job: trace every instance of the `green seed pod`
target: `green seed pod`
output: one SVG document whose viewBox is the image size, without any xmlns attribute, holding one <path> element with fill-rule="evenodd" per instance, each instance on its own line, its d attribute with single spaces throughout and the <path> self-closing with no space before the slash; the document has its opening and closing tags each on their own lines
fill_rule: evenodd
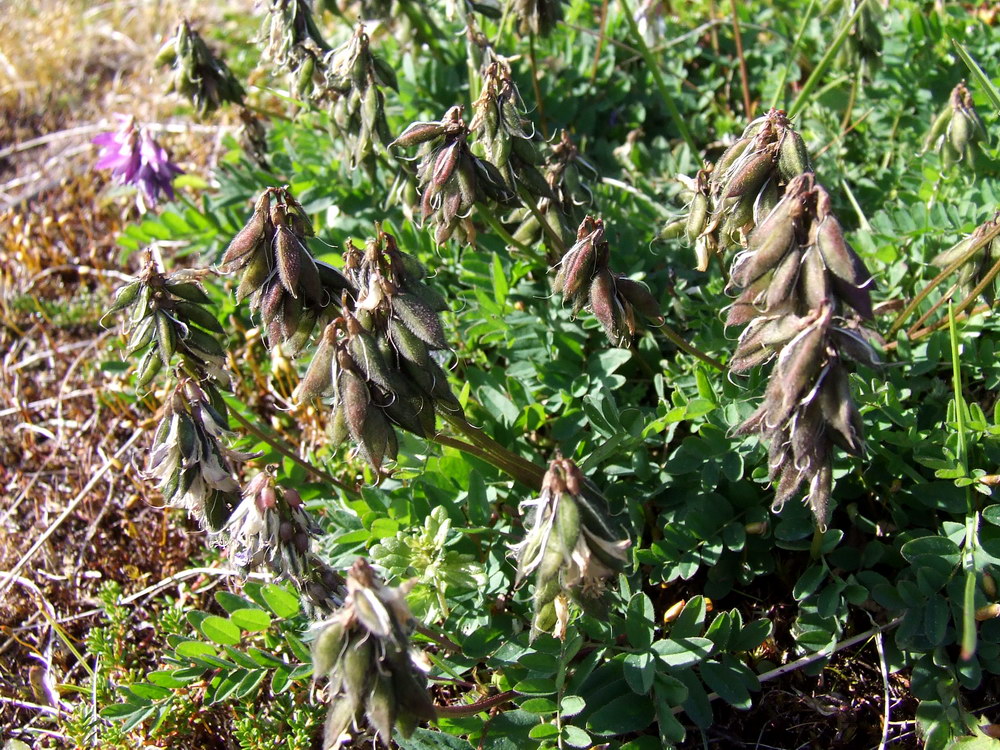
<svg viewBox="0 0 1000 750">
<path fill-rule="evenodd" d="M 715 164 L 713 174 L 717 180 L 721 180 L 725 178 L 729 169 L 746 150 L 753 140 L 751 137 L 741 137 L 730 146 L 720 157 Z"/>
<path fill-rule="evenodd" d="M 157 326 L 157 335 L 158 347 L 162 361 L 164 366 L 169 366 L 170 359 L 176 351 L 177 341 L 177 334 L 172 321 L 167 314 L 158 311 L 155 315 Z"/>
<path fill-rule="evenodd" d="M 433 140 L 444 134 L 445 126 L 440 122 L 436 121 L 434 122 L 415 122 L 410 125 L 390 144 L 390 148 L 394 147 L 407 148 Z"/>
<path fill-rule="evenodd" d="M 340 657 L 346 644 L 344 623 L 339 619 L 334 619 L 318 633 L 312 645 L 312 650 L 314 673 L 314 681 L 330 673 L 333 667 Z"/>
<path fill-rule="evenodd" d="M 332 411 L 331 417 L 328 428 L 328 433 L 330 440 L 331 447 L 336 448 L 345 442 L 349 435 L 349 430 L 346 419 L 345 410 L 341 404 L 337 404 Z"/>
<path fill-rule="evenodd" d="M 271 274 L 269 254 L 263 247 L 259 247 L 244 267 L 243 274 L 236 293 L 236 303 L 239 304 L 246 298 L 259 290 Z"/>
<path fill-rule="evenodd" d="M 923 145 L 923 153 L 934 147 L 934 144 L 947 132 L 949 124 L 954 114 L 954 111 L 949 103 L 938 113 L 926 138 Z"/>
<path fill-rule="evenodd" d="M 380 673 L 376 675 L 367 706 L 367 716 L 384 744 L 388 747 L 397 715 L 397 703 L 391 675 Z"/>
<path fill-rule="evenodd" d="M 176 304 L 175 311 L 178 316 L 188 322 L 199 326 L 205 329 L 221 335 L 225 335 L 225 330 L 209 309 L 204 306 L 193 303 L 183 301 Z"/>
<path fill-rule="evenodd" d="M 420 367 L 426 366 L 429 359 L 429 351 L 425 342 L 414 334 L 406 325 L 396 318 L 390 318 L 388 322 L 389 337 L 393 346 L 400 356 Z"/>
<path fill-rule="evenodd" d="M 180 282 L 167 280 L 165 283 L 166 290 L 172 295 L 188 301 L 200 304 L 211 304 L 212 300 L 199 285 L 189 282 Z"/>
<path fill-rule="evenodd" d="M 140 391 L 148 385 L 156 376 L 162 368 L 163 364 L 162 360 L 157 349 L 150 349 L 143 357 L 136 371 L 138 375 L 135 385 L 136 391 Z"/>
<path fill-rule="evenodd" d="M 392 298 L 392 312 L 402 322 L 418 337 L 434 349 L 447 349 L 448 345 L 438 316 L 427 304 L 413 294 L 405 293 L 399 293 Z"/>
<path fill-rule="evenodd" d="M 347 734 L 349 728 L 356 718 L 357 710 L 348 700 L 334 700 L 328 711 L 325 723 L 324 733 L 323 748 L 327 750 L 341 746 L 341 741 Z"/>
<path fill-rule="evenodd" d="M 764 310 L 769 313 L 777 313 L 788 304 L 794 307 L 793 293 L 796 287 L 799 276 L 802 253 L 797 247 L 792 247 L 784 257 L 777 265 L 768 285 L 765 300 Z"/>
<path fill-rule="evenodd" d="M 138 297 L 143 282 L 137 280 L 127 284 L 116 291 L 113 304 L 107 309 L 101 319 L 101 324 L 104 325 L 104 318 L 133 304 Z"/>
<path fill-rule="evenodd" d="M 345 649 L 340 663 L 344 688 L 347 700 L 356 712 L 363 708 L 365 700 L 370 692 L 376 672 L 373 662 L 374 654 L 374 638 L 366 634 L 362 636 L 352 636 Z"/>
<path fill-rule="evenodd" d="M 130 355 L 147 346 L 153 339 L 157 332 L 157 315 L 152 315 L 143 321 L 135 328 L 133 332 L 126 350 L 126 355 Z"/>
<path fill-rule="evenodd" d="M 685 228 L 686 235 L 689 242 L 694 243 L 706 228 L 708 216 L 708 197 L 704 194 L 700 192 L 695 194 L 692 200 Z"/>
<path fill-rule="evenodd" d="M 811 170 L 808 153 L 803 139 L 800 134 L 788 128 L 785 132 L 779 149 L 778 164 L 778 171 L 782 178 L 787 182 L 800 174 Z"/>
</svg>

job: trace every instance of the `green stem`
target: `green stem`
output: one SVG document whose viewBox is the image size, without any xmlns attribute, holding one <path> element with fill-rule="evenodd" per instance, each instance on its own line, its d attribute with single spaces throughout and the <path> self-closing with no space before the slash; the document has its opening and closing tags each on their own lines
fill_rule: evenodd
<svg viewBox="0 0 1000 750">
<path fill-rule="evenodd" d="M 816 5 L 816 0 L 811 0 L 806 10 L 796 36 L 791 47 L 786 53 L 787 61 L 771 100 L 769 108 L 774 110 L 782 98 L 789 73 L 793 64 L 806 29 Z"/>
<path fill-rule="evenodd" d="M 718 360 L 703 352 L 687 342 L 671 327 L 665 323 L 656 329 L 663 334 L 667 339 L 680 349 L 693 356 L 712 367 L 720 371 L 726 371 L 726 366 Z"/>
<path fill-rule="evenodd" d="M 448 413 L 442 415 L 443 419 L 451 425 L 475 446 L 512 467 L 516 467 L 519 474 L 518 480 L 535 489 L 540 489 L 545 472 L 544 468 L 539 466 L 502 446 L 478 428 L 473 426 L 462 414 Z"/>
<path fill-rule="evenodd" d="M 452 706 L 436 706 L 435 709 L 439 715 L 454 717 L 472 716 L 492 708 L 499 706 L 512 700 L 515 695 L 515 691 L 506 691 L 495 696 L 489 697 L 471 704 Z"/>
<path fill-rule="evenodd" d="M 865 8 L 868 0 L 861 0 L 854 12 L 847 20 L 809 77 L 789 109 L 788 114 L 790 118 L 798 114 L 808 101 L 810 96 L 850 33 L 853 26 Z"/>
<path fill-rule="evenodd" d="M 297 456 L 278 436 L 268 434 L 254 425 L 236 410 L 230 400 L 229 414 L 248 432 L 268 445 L 280 454 L 292 461 L 316 477 L 337 487 L 353 500 L 360 499 L 360 494 L 354 489 L 322 469 Z"/>
<path fill-rule="evenodd" d="M 493 213 L 491 207 L 482 202 L 477 203 L 478 214 L 490 227 L 494 233 L 498 235 L 507 245 L 516 249 L 540 262 L 545 262 L 545 259 L 538 254 L 533 248 L 515 239 L 503 226 Z"/>
<path fill-rule="evenodd" d="M 628 0 L 619 0 L 623 13 L 629 26 L 630 32 L 635 41 L 637 47 L 653 77 L 662 99 L 681 137 L 694 155 L 698 154 L 699 150 L 689 129 L 667 88 L 659 68 L 634 19 L 631 6 Z"/>
<path fill-rule="evenodd" d="M 532 489 L 537 489 L 535 478 L 532 473 L 524 470 L 521 466 L 505 460 L 480 447 L 447 435 L 437 434 L 430 438 L 434 442 L 446 447 L 450 447 L 476 457 L 509 475 L 517 481 Z"/>
<path fill-rule="evenodd" d="M 517 191 L 518 195 L 524 205 L 538 222 L 546 235 L 553 250 L 557 251 L 560 257 L 566 253 L 566 246 L 561 237 L 557 234 L 537 207 L 533 198 L 523 186 L 517 185 Z"/>
<path fill-rule="evenodd" d="M 986 233 L 970 246 L 966 252 L 944 269 L 927 284 L 899 314 L 888 331 L 886 338 L 891 340 L 902 327 L 906 320 L 937 285 L 970 259 L 978 251 L 1000 234 L 1000 223 L 995 228 Z"/>
</svg>

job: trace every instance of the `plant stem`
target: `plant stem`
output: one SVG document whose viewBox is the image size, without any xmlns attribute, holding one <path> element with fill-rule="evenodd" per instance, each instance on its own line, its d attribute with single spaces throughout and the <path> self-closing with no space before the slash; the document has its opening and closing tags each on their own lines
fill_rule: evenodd
<svg viewBox="0 0 1000 750">
<path fill-rule="evenodd" d="M 482 430 L 474 426 L 462 414 L 448 413 L 442 415 L 443 419 L 450 424 L 464 436 L 468 438 L 472 444 L 509 466 L 515 467 L 519 475 L 518 480 L 534 489 L 539 489 L 546 469 L 510 451 L 485 434 Z"/>
<path fill-rule="evenodd" d="M 739 63 L 739 67 L 745 112 L 745 116 L 748 121 L 752 119 L 752 105 L 749 88 L 747 68 L 743 48 L 738 16 L 738 9 L 736 0 L 731 0 L 732 20 L 735 44 Z"/>
<path fill-rule="evenodd" d="M 665 323 L 656 329 L 661 333 L 673 344 L 683 351 L 697 358 L 712 367 L 720 371 L 726 371 L 726 366 L 718 360 L 703 352 L 687 342 L 671 327 Z"/>
<path fill-rule="evenodd" d="M 529 34 L 529 59 L 531 71 L 532 84 L 539 116 L 539 123 L 544 139 L 548 141 L 548 131 L 544 109 L 544 104 L 540 88 L 537 64 L 535 52 L 535 34 L 533 32 Z"/>
<path fill-rule="evenodd" d="M 477 204 L 478 214 L 489 225 L 493 232 L 499 236 L 508 246 L 515 248 L 521 252 L 539 261 L 545 261 L 534 249 L 523 243 L 517 240 L 505 229 L 500 221 L 493 213 L 490 207 L 481 201 Z"/>
<path fill-rule="evenodd" d="M 810 0 L 810 3 L 806 10 L 795 38 L 791 47 L 786 53 L 787 61 L 778 84 L 772 97 L 769 107 L 771 109 L 776 108 L 782 97 L 789 73 L 796 56 L 807 26 L 812 17 L 813 11 L 816 5 L 816 0 Z"/>
<path fill-rule="evenodd" d="M 296 455 L 284 442 L 283 440 L 275 435 L 270 435 L 253 424 L 235 409 L 230 402 L 229 413 L 245 430 L 258 439 L 264 442 L 280 454 L 292 461 L 316 477 L 336 486 L 352 499 L 359 499 L 360 495 L 356 490 L 327 472 Z"/>
<path fill-rule="evenodd" d="M 915 333 L 925 322 L 928 318 L 950 299 L 958 287 L 956 282 L 925 312 L 911 325 L 907 332 L 907 336 L 912 338 Z"/>
<path fill-rule="evenodd" d="M 471 716 L 476 714 L 501 705 L 508 702 L 515 696 L 515 692 L 511 690 L 481 700 L 471 704 L 451 706 L 436 706 L 435 708 L 438 714 L 451 717 L 456 717 Z"/>
<path fill-rule="evenodd" d="M 534 199 L 523 186 L 517 185 L 517 192 L 518 195 L 524 205 L 538 222 L 548 239 L 548 243 L 552 249 L 556 251 L 560 257 L 566 253 L 566 246 L 561 237 L 557 234 L 537 207 Z"/>
<path fill-rule="evenodd" d="M 443 446 L 450 447 L 476 457 L 509 475 L 529 488 L 535 489 L 535 479 L 529 472 L 525 472 L 521 466 L 516 465 L 501 458 L 480 447 L 459 439 L 447 435 L 437 434 L 429 439 Z"/>
<path fill-rule="evenodd" d="M 966 252 L 950 264 L 929 282 L 898 315 L 886 335 L 886 339 L 892 339 L 908 318 L 937 285 L 970 259 L 974 254 L 1000 234 L 1000 223 L 995 227 L 985 233 L 969 246 Z"/>
<path fill-rule="evenodd" d="M 667 109 L 681 137 L 695 156 L 699 153 L 698 147 L 685 121 L 681 115 L 674 100 L 668 91 L 661 72 L 633 17 L 631 5 L 627 0 L 620 0 L 621 10 L 626 19 L 632 36 L 651 74 Z"/>
<path fill-rule="evenodd" d="M 792 119 L 808 102 L 810 96 L 850 33 L 853 26 L 865 8 L 868 0 L 861 0 L 854 12 L 846 21 L 836 37 L 828 47 L 825 53 L 812 72 L 788 111 L 788 116 Z"/>
</svg>

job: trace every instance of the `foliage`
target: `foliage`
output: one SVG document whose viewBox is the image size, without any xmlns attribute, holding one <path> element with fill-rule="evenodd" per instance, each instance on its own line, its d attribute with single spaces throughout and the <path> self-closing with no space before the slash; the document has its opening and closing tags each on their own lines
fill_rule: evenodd
<svg viewBox="0 0 1000 750">
<path fill-rule="evenodd" d="M 991 220 L 1000 190 L 989 131 L 996 119 L 988 66 L 1000 49 L 994 29 L 959 6 L 904 0 L 870 15 L 864 3 L 737 3 L 742 44 L 703 22 L 711 4 L 687 3 L 671 16 L 639 3 L 508 3 L 498 15 L 493 3 L 323 3 L 310 13 L 302 0 L 273 1 L 267 19 L 289 79 L 265 55 L 260 64 L 276 78 L 262 96 L 272 109 L 266 166 L 230 141 L 213 190 L 186 197 L 123 232 L 125 256 L 160 241 L 186 244 L 170 265 L 263 257 L 254 279 L 202 280 L 228 331 L 262 326 L 271 349 L 230 336 L 229 360 L 236 370 L 229 414 L 257 413 L 244 449 L 300 497 L 324 533 L 314 543 L 319 564 L 344 571 L 357 556 L 370 556 L 393 586 L 413 578 L 409 604 L 423 624 L 392 642 L 423 647 L 438 719 L 396 740 L 403 747 L 661 747 L 689 741 L 713 726 L 714 699 L 748 710 L 782 658 L 809 657 L 802 669 L 818 673 L 843 639 L 870 629 L 884 643 L 886 670 L 909 670 L 920 734 L 931 749 L 974 733 L 986 674 L 1000 674 L 1000 620 L 994 576 L 1000 561 L 1000 505 L 992 503 L 1000 452 L 996 318 L 979 304 L 998 272 L 993 257 L 960 278 L 938 278 L 938 268 L 971 253 L 941 254 Z M 181 717 L 195 707 L 232 706 L 234 735 L 243 747 L 261 747 L 268 732 L 292 747 L 307 747 L 321 708 L 304 702 L 312 663 L 300 608 L 314 598 L 308 580 L 294 587 L 246 582 L 242 595 L 219 592 L 215 612 L 187 611 L 185 623 L 158 622 L 158 669 L 143 674 L 108 649 L 124 635 L 109 601 L 110 629 L 95 630 L 89 650 L 117 667 L 94 675 L 104 746 L 186 732 Z M 767 217 L 809 193 L 808 219 L 783 235 L 780 259 L 809 253 L 822 283 L 767 311 L 797 319 L 794 334 L 773 340 L 766 355 L 748 359 L 745 336 L 722 324 L 731 281 L 712 261 L 737 256 L 730 279 L 750 291 L 775 263 L 751 275 L 747 258 L 766 244 Z M 510 551 L 538 529 L 517 509 L 541 490 L 545 469 L 558 463 L 603 505 L 584 521 L 564 521 L 554 502 L 538 549 L 555 556 L 518 573 Z M 610 518 L 632 539 L 624 569 L 610 579 L 605 612 L 577 607 L 581 597 L 538 593 L 545 579 L 569 592 L 568 574 Z M 821 445 L 821 490 L 811 510 L 794 498 L 773 514 L 770 477 L 780 474 L 782 502 L 798 487 L 806 431 Z M 315 387 L 265 396 L 240 365 L 267 358 Z M 304 430 L 328 426 L 360 451 L 315 440 L 303 466 L 277 450 Z M 973 103 L 986 127 L 975 136 L 975 168 L 938 137 L 971 124 Z M 853 350 L 881 349 L 842 367 L 838 352 L 860 337 L 854 307 L 877 332 Z M 807 367 L 780 355 L 766 391 L 767 360 L 815 332 Z M 764 138 L 748 127 L 772 102 L 793 113 Z M 835 261 L 818 254 L 827 220 L 849 271 L 837 287 Z M 754 407 L 761 397 L 785 400 L 781 429 Z M 393 336 L 400 322 L 424 344 L 412 358 Z M 153 383 L 170 384 L 169 358 L 188 335 L 179 329 Z M 834 367 L 842 411 L 825 403 L 824 379 Z M 386 23 L 357 31 L 358 9 Z M 564 501 L 563 510 L 585 516 L 591 503 Z M 547 544 L 573 522 L 572 544 Z M 393 413 L 401 402 L 420 416 L 416 423 Z M 726 150 L 741 141 L 753 163 Z M 959 109 L 948 95 L 965 77 Z M 553 281 L 575 310 L 553 300 Z M 423 304 L 408 283 L 443 305 Z M 926 139 L 938 111 L 948 120 Z"/>
</svg>

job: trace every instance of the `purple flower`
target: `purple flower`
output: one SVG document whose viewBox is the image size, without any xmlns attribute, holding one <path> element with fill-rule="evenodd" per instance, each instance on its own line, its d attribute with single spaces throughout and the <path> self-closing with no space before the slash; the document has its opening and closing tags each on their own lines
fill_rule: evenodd
<svg viewBox="0 0 1000 750">
<path fill-rule="evenodd" d="M 118 116 L 121 124 L 117 131 L 100 134 L 91 141 L 101 149 L 98 160 L 95 165 L 95 169 L 110 169 L 114 178 L 120 183 L 138 185 L 150 206 L 157 202 L 161 191 L 170 199 L 174 198 L 172 183 L 173 178 L 184 171 L 170 161 L 165 151 L 145 129 L 137 128 L 134 117 Z"/>
</svg>

